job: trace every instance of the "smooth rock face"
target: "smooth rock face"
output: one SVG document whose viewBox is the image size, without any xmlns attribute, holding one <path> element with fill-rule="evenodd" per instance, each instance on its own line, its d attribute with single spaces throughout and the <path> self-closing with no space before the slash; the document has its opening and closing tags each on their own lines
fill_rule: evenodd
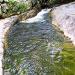
<svg viewBox="0 0 75 75">
<path fill-rule="evenodd" d="M 7 32 L 11 26 L 12 25 L 18 20 L 18 17 L 16 16 L 12 16 L 12 17 L 1 20 L 0 21 L 0 75 L 3 75 L 2 63 L 3 59 L 4 49 L 4 44 L 3 44 L 5 39 L 4 39 Z"/>
<path fill-rule="evenodd" d="M 52 12 L 52 23 L 60 28 L 60 31 L 61 29 L 64 33 L 64 35 L 69 37 L 75 46 L 75 2 L 73 2 L 68 4 L 67 4 L 59 6 L 60 7 L 55 7 L 54 11 L 53 9 Z"/>
</svg>

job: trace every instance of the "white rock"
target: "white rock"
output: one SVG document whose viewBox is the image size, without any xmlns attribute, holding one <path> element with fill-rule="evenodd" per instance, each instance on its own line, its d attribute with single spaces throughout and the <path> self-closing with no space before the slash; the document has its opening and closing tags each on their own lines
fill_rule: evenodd
<svg viewBox="0 0 75 75">
<path fill-rule="evenodd" d="M 52 12 L 52 16 L 53 20 L 52 18 L 52 23 L 60 28 L 64 33 L 64 35 L 68 36 L 70 38 L 74 45 L 75 45 L 75 2 L 74 2 L 67 4 L 59 6 L 60 7 L 55 7 L 54 11 L 53 9 Z"/>
<path fill-rule="evenodd" d="M 12 17 L 1 20 L 0 21 L 0 75 L 4 75 L 3 74 L 2 62 L 3 58 L 4 46 L 3 44 L 5 35 L 7 31 L 8 31 L 11 26 L 12 25 L 18 20 L 18 16 L 12 16 Z"/>
</svg>

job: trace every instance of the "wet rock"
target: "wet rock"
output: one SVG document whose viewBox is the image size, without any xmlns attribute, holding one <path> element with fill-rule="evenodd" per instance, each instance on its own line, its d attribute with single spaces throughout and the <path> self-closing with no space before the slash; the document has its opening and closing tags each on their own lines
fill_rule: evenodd
<svg viewBox="0 0 75 75">
<path fill-rule="evenodd" d="M 61 29 L 64 33 L 64 35 L 69 37 L 75 46 L 75 2 L 73 2 L 68 4 L 67 4 L 59 6 L 60 7 L 55 7 L 53 11 L 52 9 L 52 23 L 58 27 L 60 28 L 60 31 Z"/>
<path fill-rule="evenodd" d="M 4 66 L 2 64 L 4 51 L 4 44 L 5 36 L 9 29 L 18 19 L 18 17 L 16 16 L 12 16 L 12 17 L 0 20 L 0 75 L 3 75 L 3 70 L 2 66 Z"/>
</svg>

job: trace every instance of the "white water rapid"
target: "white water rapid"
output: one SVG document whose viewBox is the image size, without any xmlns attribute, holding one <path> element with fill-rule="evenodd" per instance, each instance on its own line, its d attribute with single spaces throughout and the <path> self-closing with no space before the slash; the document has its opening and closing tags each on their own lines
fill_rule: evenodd
<svg viewBox="0 0 75 75">
<path fill-rule="evenodd" d="M 24 22 L 28 23 L 39 22 L 44 22 L 46 20 L 44 18 L 45 14 L 50 13 L 48 12 L 52 9 L 45 9 L 41 10 L 35 17 L 30 18 L 25 21 L 21 21 Z"/>
</svg>

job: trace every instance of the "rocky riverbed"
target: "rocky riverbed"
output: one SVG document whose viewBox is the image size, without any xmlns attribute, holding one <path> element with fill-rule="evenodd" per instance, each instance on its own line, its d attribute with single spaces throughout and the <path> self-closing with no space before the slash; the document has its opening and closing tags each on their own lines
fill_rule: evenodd
<svg viewBox="0 0 75 75">
<path fill-rule="evenodd" d="M 59 30 L 54 27 L 51 22 L 51 17 L 50 19 L 48 12 L 51 10 L 49 9 L 44 9 L 40 11 L 35 17 L 27 19 L 28 20 L 22 21 L 21 21 L 17 23 L 13 26 L 10 29 L 10 31 L 8 35 L 7 36 L 7 41 L 8 47 L 5 48 L 4 57 L 4 75 L 74 75 L 75 73 L 75 48 L 70 41 L 61 34 Z"/>
</svg>

